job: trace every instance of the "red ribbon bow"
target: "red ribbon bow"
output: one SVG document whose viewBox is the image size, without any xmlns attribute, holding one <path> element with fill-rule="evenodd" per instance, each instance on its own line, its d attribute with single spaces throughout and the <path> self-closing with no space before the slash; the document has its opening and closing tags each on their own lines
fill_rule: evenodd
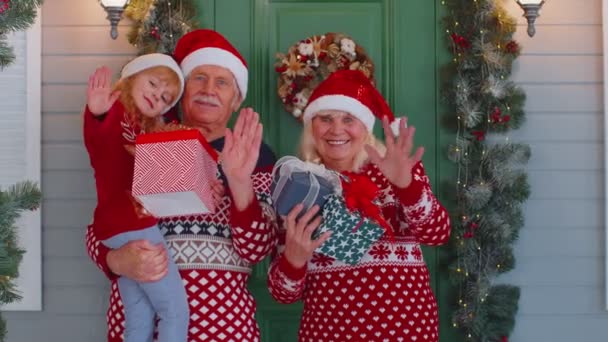
<svg viewBox="0 0 608 342">
<path fill-rule="evenodd" d="M 350 172 L 342 172 L 348 179 L 342 179 L 342 184 L 346 208 L 352 211 L 359 211 L 362 217 L 365 217 L 373 220 L 382 227 L 392 240 L 394 238 L 392 228 L 382 215 L 380 208 L 373 203 L 378 194 L 378 187 L 368 177 Z M 361 225 L 359 223 L 353 231 L 355 231 Z"/>
</svg>

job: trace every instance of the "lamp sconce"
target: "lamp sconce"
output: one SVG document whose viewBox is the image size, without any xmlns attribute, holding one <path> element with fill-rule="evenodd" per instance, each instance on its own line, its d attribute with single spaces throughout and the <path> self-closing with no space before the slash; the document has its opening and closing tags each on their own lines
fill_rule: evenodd
<svg viewBox="0 0 608 342">
<path fill-rule="evenodd" d="M 121 20 L 124 9 L 129 1 L 130 0 L 100 0 L 101 5 L 107 13 L 107 18 L 110 22 L 111 26 L 110 36 L 111 34 L 112 39 L 116 39 L 118 35 L 117 26 L 118 22 Z"/>
<path fill-rule="evenodd" d="M 524 11 L 524 16 L 527 20 L 528 25 L 527 32 L 530 37 L 533 37 L 536 31 L 535 26 L 535 22 L 536 18 L 540 16 L 539 13 L 540 10 L 545 1 L 543 0 L 516 0 L 517 2 Z"/>
</svg>

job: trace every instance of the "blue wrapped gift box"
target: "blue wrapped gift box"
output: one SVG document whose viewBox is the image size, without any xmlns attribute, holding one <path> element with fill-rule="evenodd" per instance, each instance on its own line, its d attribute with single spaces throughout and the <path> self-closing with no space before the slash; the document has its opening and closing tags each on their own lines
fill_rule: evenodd
<svg viewBox="0 0 608 342">
<path fill-rule="evenodd" d="M 298 217 L 302 215 L 311 207 L 316 203 L 322 209 L 327 199 L 334 191 L 334 186 L 326 179 L 307 171 L 294 171 L 289 175 L 277 196 L 274 202 L 275 209 L 279 215 L 285 216 L 298 204 L 306 201 L 305 207 Z M 274 193 L 280 178 L 276 175 L 270 188 L 272 193 Z M 318 193 L 311 185 L 311 177 L 315 177 L 319 184 Z"/>
</svg>

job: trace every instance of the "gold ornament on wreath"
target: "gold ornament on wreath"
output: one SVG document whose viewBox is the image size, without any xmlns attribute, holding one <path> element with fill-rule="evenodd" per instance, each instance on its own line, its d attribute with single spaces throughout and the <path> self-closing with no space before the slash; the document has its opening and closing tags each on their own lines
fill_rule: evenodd
<svg viewBox="0 0 608 342">
<path fill-rule="evenodd" d="M 348 36 L 342 33 L 327 33 L 323 35 L 315 35 L 300 41 L 289 48 L 287 54 L 278 53 L 275 65 L 275 71 L 279 73 L 278 86 L 278 94 L 284 106 L 285 110 L 300 120 L 309 98 L 316 86 L 333 72 L 344 69 L 361 70 L 374 84 L 374 64 L 363 48 Z"/>
</svg>

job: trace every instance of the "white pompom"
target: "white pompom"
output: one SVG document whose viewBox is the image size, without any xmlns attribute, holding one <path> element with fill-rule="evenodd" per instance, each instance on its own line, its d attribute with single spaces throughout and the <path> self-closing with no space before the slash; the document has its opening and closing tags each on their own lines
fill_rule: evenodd
<svg viewBox="0 0 608 342">
<path fill-rule="evenodd" d="M 390 124 L 390 126 L 391 130 L 394 135 L 395 136 L 399 136 L 400 123 L 402 120 L 402 118 L 395 118 Z M 407 124 L 406 122 L 406 126 L 407 128 Z"/>
<path fill-rule="evenodd" d="M 297 118 L 299 118 L 302 114 L 302 110 L 299 108 L 295 108 L 293 111 L 293 115 Z"/>
</svg>

